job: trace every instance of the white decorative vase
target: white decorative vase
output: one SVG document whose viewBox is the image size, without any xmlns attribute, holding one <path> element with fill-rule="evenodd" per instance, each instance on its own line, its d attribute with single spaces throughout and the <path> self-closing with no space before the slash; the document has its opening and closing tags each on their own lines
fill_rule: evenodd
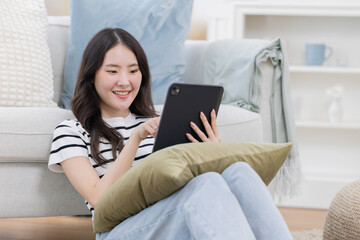
<svg viewBox="0 0 360 240">
<path fill-rule="evenodd" d="M 340 97 L 333 97 L 328 112 L 329 121 L 332 122 L 340 122 L 342 121 L 342 117 L 343 113 L 341 104 Z"/>
</svg>

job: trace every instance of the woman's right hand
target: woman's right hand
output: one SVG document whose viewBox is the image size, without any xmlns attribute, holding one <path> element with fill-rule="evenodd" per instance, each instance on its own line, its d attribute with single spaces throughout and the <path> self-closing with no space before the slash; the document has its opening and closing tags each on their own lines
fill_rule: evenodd
<svg viewBox="0 0 360 240">
<path fill-rule="evenodd" d="M 156 135 L 157 131 L 160 120 L 160 117 L 155 117 L 141 124 L 133 130 L 137 137 L 138 137 L 142 140 L 143 139 L 150 135 L 152 135 L 154 138 Z"/>
</svg>

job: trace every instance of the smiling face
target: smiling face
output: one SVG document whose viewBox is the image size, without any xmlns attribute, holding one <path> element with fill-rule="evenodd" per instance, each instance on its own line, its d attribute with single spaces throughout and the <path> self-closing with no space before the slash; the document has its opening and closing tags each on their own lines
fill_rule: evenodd
<svg viewBox="0 0 360 240">
<path fill-rule="evenodd" d="M 130 112 L 129 108 L 138 94 L 140 88 L 142 77 L 135 54 L 127 47 L 121 43 L 108 50 L 108 51 L 105 55 L 102 66 L 98 69 L 95 75 L 95 80 L 94 82 L 95 88 L 100 98 L 100 106 L 102 117 L 107 118 L 120 117 L 124 117 L 128 116 Z"/>
</svg>

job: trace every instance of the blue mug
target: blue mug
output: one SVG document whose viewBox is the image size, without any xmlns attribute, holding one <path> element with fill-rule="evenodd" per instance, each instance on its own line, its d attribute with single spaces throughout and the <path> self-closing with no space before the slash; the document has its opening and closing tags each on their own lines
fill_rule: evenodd
<svg viewBox="0 0 360 240">
<path fill-rule="evenodd" d="M 323 44 L 306 44 L 306 61 L 307 65 L 317 66 L 321 65 L 332 56 L 333 52 L 332 48 Z M 325 54 L 327 50 L 329 51 L 327 52 L 329 53 Z"/>
</svg>

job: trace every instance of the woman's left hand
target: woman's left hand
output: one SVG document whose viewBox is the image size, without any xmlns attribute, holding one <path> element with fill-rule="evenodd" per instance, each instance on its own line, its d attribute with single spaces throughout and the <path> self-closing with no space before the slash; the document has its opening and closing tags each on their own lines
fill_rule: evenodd
<svg viewBox="0 0 360 240">
<path fill-rule="evenodd" d="M 219 142 L 221 141 L 220 136 L 218 132 L 216 121 L 216 115 L 215 110 L 212 110 L 210 116 L 211 114 L 211 125 L 208 121 L 206 117 L 202 111 L 200 114 L 200 118 L 205 128 L 206 134 L 202 132 L 199 128 L 195 123 L 191 122 L 190 123 L 191 128 L 192 128 L 203 142 Z M 199 141 L 195 138 L 189 133 L 186 134 L 186 135 L 188 139 L 192 142 L 197 142 Z"/>
</svg>

